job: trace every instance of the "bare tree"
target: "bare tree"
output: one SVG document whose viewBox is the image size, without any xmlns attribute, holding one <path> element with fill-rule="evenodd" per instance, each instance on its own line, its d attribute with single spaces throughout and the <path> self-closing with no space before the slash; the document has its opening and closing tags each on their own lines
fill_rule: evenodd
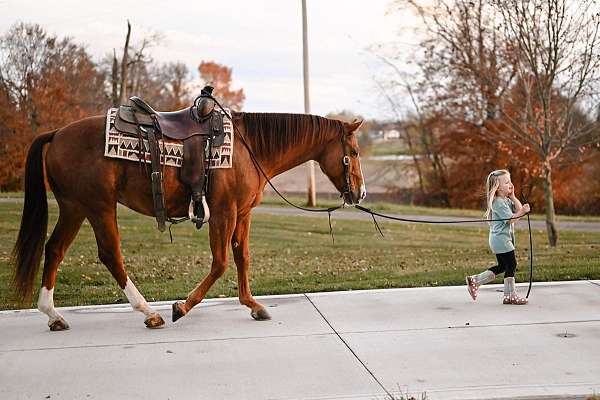
<svg viewBox="0 0 600 400">
<path fill-rule="evenodd" d="M 126 104 L 127 96 L 127 88 L 129 65 L 129 45 L 131 30 L 131 26 L 128 20 L 127 23 L 127 33 L 124 47 L 123 54 L 121 61 L 120 81 L 119 104 Z"/>
<path fill-rule="evenodd" d="M 415 128 L 419 133 L 420 147 L 430 166 L 427 190 L 446 206 L 450 206 L 450 191 L 446 161 L 440 150 L 439 136 L 450 134 L 449 123 L 459 122 L 481 127 L 481 122 L 496 115 L 499 101 L 509 86 L 514 74 L 510 66 L 510 56 L 495 33 L 492 9 L 484 0 L 438 0 L 432 1 L 398 0 L 393 4 L 401 9 L 409 8 L 422 20 L 421 32 L 417 32 L 422 38 L 417 54 L 412 54 L 401 61 L 413 63 L 415 59 L 420 72 L 410 77 L 387 58 L 379 56 L 387 66 L 392 66 L 400 80 L 392 81 L 403 90 L 405 96 L 410 98 L 417 117 Z M 432 185 L 438 185 L 433 191 Z"/>
<path fill-rule="evenodd" d="M 0 40 L 0 82 L 6 92 L 16 104 L 18 110 L 27 114 L 30 128 L 33 132 L 37 132 L 39 125 L 37 108 L 33 101 L 32 94 L 39 80 L 41 80 L 44 67 L 58 40 L 54 37 L 49 37 L 41 26 L 22 23 L 16 23 Z"/>
<path fill-rule="evenodd" d="M 191 75 L 186 65 L 180 62 L 149 66 L 147 79 L 143 86 L 142 94 L 152 99 L 153 103 L 158 107 L 165 109 L 179 109 L 189 105 L 192 101 L 192 91 L 193 87 L 192 82 Z"/>
<path fill-rule="evenodd" d="M 158 33 L 151 33 L 151 34 L 144 36 L 140 44 L 133 47 L 131 59 L 128 63 L 129 67 L 130 75 L 127 82 L 128 89 L 130 93 L 135 94 L 139 93 L 142 88 L 144 81 L 148 80 L 149 71 L 147 71 L 147 66 L 152 65 L 154 60 L 148 55 L 148 50 L 162 41 L 162 34 Z"/>
<path fill-rule="evenodd" d="M 173 107 L 178 108 L 191 101 L 188 83 L 190 74 L 186 65 L 180 62 L 178 63 L 169 63 L 166 67 L 166 75 L 169 79 L 167 81 L 167 87 L 169 91 L 169 96 L 175 104 Z"/>
<path fill-rule="evenodd" d="M 117 60 L 116 55 L 116 51 L 113 50 L 111 79 L 113 107 L 122 104 L 126 104 L 128 99 L 132 95 L 139 95 L 144 92 L 147 92 L 146 87 L 151 79 L 148 67 L 153 62 L 152 58 L 148 56 L 148 50 L 162 40 L 162 35 L 159 33 L 152 33 L 143 37 L 141 43 L 132 46 L 130 45 L 131 31 L 131 25 L 127 20 L 127 32 L 121 60 Z M 118 90 L 118 98 L 115 96 Z"/>
<path fill-rule="evenodd" d="M 104 75 L 100 73 L 83 46 L 76 43 L 70 38 L 61 38 L 46 33 L 41 26 L 34 24 L 16 23 L 0 38 L 0 190 L 17 190 L 22 188 L 22 179 L 26 150 L 34 136 L 41 131 L 53 129 L 64 125 L 72 120 L 96 113 L 108 105 L 108 99 L 103 95 Z"/>
<path fill-rule="evenodd" d="M 435 198 L 439 199 L 445 207 L 450 207 L 450 200 L 448 194 L 447 171 L 443 154 L 439 152 L 436 130 L 431 122 L 437 120 L 439 116 L 439 111 L 429 105 L 437 103 L 435 101 L 423 106 L 422 101 L 428 102 L 429 99 L 418 100 L 414 87 L 409 78 L 409 74 L 399 68 L 395 62 L 381 54 L 373 53 L 377 58 L 394 71 L 395 77 L 387 85 L 374 77 L 373 79 L 382 94 L 389 104 L 392 111 L 399 123 L 399 130 L 409 149 L 418 178 L 420 194 L 424 198 L 435 193 Z M 399 96 L 408 97 L 412 108 L 411 112 L 406 112 L 407 106 L 402 105 L 395 99 Z M 435 183 L 436 187 L 432 194 L 431 185 L 426 189 L 425 180 L 426 171 Z M 399 88 L 400 93 L 393 94 L 394 88 Z M 422 167 L 421 156 L 426 162 Z"/>
<path fill-rule="evenodd" d="M 434 111 L 460 119 L 478 122 L 495 117 L 499 101 L 511 84 L 514 78 L 513 55 L 511 49 L 497 33 L 498 25 L 496 12 L 486 0 L 441 0 L 427 1 L 428 6 L 423 6 L 419 0 L 397 0 L 396 4 L 402 8 L 409 6 L 422 19 L 424 30 L 424 38 L 420 45 L 421 53 L 420 67 L 422 76 L 416 88 L 424 103 Z"/>
<path fill-rule="evenodd" d="M 118 67 L 119 63 L 116 54 L 116 50 L 113 49 L 112 65 L 111 72 L 111 103 L 113 107 L 119 107 L 119 98 L 118 87 L 119 83 L 118 78 Z"/>
<path fill-rule="evenodd" d="M 517 164 L 531 175 L 542 178 L 549 245 L 556 246 L 558 239 L 555 220 L 552 181 L 552 170 L 561 164 L 573 162 L 574 156 L 585 152 L 587 147 L 600 141 L 594 130 L 594 120 L 580 116 L 592 116 L 599 104 L 594 97 L 597 93 L 600 61 L 598 26 L 600 16 L 597 3 L 592 1 L 554 0 L 495 0 L 491 2 L 480 0 L 434 0 L 425 7 L 417 0 L 400 0 L 396 3 L 403 7 L 409 5 L 421 17 L 426 29 L 426 38 L 422 43 L 422 74 L 420 82 L 420 95 L 430 108 L 464 124 L 470 124 L 470 128 L 477 127 L 479 138 L 490 143 L 509 143 L 514 149 L 535 155 L 535 165 L 525 165 L 524 160 L 517 160 Z"/>
<path fill-rule="evenodd" d="M 421 136 L 424 134 L 423 116 L 420 107 L 412 95 L 412 91 L 409 83 L 405 81 L 405 89 L 411 94 L 411 98 L 415 111 L 416 121 L 415 125 L 409 122 L 411 118 L 404 114 L 403 109 L 398 103 L 385 85 L 377 79 L 372 78 L 383 96 L 387 101 L 399 125 L 405 122 L 405 126 L 398 128 L 402 136 L 407 145 L 412 158 L 415 169 L 417 172 L 420 194 L 424 195 L 425 191 L 422 168 L 420 163 L 419 156 L 421 151 L 414 142 L 411 134 L 414 126 L 418 135 Z M 385 58 L 381 58 L 394 68 L 399 74 L 400 72 L 395 65 Z"/>
<path fill-rule="evenodd" d="M 600 13 L 599 5 L 593 1 L 549 0 L 533 0 L 529 1 L 494 1 L 494 5 L 502 17 L 502 24 L 505 41 L 515 45 L 515 65 L 518 78 L 522 83 L 525 107 L 521 107 L 519 113 L 514 116 L 507 112 L 507 107 L 501 107 L 502 116 L 508 123 L 509 130 L 504 136 L 510 135 L 518 142 L 533 149 L 541 161 L 546 213 L 546 224 L 550 246 L 555 246 L 559 238 L 556 228 L 552 183 L 553 165 L 565 151 L 575 150 L 600 141 L 592 123 L 587 123 L 577 118 L 578 108 L 587 108 L 586 114 L 593 115 L 599 104 L 594 98 L 597 93 L 600 74 L 600 37 L 599 33 Z"/>
</svg>

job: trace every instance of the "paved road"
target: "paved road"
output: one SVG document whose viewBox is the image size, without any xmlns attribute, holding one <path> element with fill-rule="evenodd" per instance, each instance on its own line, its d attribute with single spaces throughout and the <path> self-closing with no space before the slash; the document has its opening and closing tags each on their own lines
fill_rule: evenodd
<svg viewBox="0 0 600 400">
<path fill-rule="evenodd" d="M 252 211 L 256 214 L 260 213 L 264 214 L 298 216 L 316 217 L 321 218 L 326 217 L 326 213 L 316 213 L 299 210 L 291 207 L 279 207 L 259 206 Z M 568 221 L 560 221 L 556 223 L 559 230 L 566 230 L 596 232 L 600 232 L 600 222 Z M 331 215 L 334 218 L 356 220 L 372 220 L 370 215 L 359 211 L 353 208 L 347 208 L 349 209 L 337 210 Z M 395 217 L 418 220 L 441 221 L 475 220 L 477 218 L 444 216 L 433 216 L 389 214 Z M 544 221 L 531 221 L 532 229 L 545 230 L 546 228 Z M 23 198 L 0 198 L 0 203 L 23 203 Z M 517 229 L 527 229 L 527 225 L 524 219 L 515 225 Z M 481 227 L 481 223 L 470 223 L 460 224 L 464 227 Z M 384 223 L 404 223 L 399 221 L 388 220 L 378 217 L 378 221 Z M 50 202 L 56 202 L 51 199 Z"/>
<path fill-rule="evenodd" d="M 277 215 L 304 216 L 326 218 L 327 213 L 316 213 L 304 211 L 290 207 L 275 207 L 259 206 L 253 210 L 253 213 L 264 213 Z M 600 232 L 600 222 L 568 221 L 560 221 L 556 223 L 559 230 L 589 231 L 594 232 Z M 460 221 L 467 220 L 476 221 L 478 218 L 444 216 L 434 216 L 395 214 L 389 214 L 395 217 L 416 220 L 441 221 Z M 333 218 L 357 220 L 372 220 L 371 215 L 352 208 L 347 209 L 337 210 L 331 214 Z M 531 221 L 531 225 L 532 229 L 546 230 L 545 221 Z M 527 224 L 525 219 L 521 219 L 516 225 L 516 229 L 527 229 Z M 473 222 L 461 224 L 464 227 L 480 227 L 486 222 L 480 223 Z M 385 223 L 407 223 L 382 218 L 377 216 L 378 222 Z M 383 212 L 384 215 L 389 213 Z"/>
<path fill-rule="evenodd" d="M 419 399 L 425 392 L 428 399 L 548 399 L 583 398 L 600 390 L 600 281 L 536 283 L 528 306 L 506 306 L 501 304 L 501 285 L 490 285 L 483 288 L 476 303 L 471 300 L 464 286 L 452 287 L 375 290 L 260 297 L 273 317 L 270 321 L 254 321 L 236 299 L 215 299 L 205 301 L 176 323 L 159 330 L 148 330 L 142 324 L 143 317 L 126 305 L 114 305 L 64 308 L 60 310 L 72 326 L 69 332 L 50 332 L 45 325 L 47 318 L 34 310 L 0 312 L 0 399 L 313 399 L 389 399 L 412 395 Z M 170 303 L 153 303 L 166 320 L 170 320 Z"/>
</svg>

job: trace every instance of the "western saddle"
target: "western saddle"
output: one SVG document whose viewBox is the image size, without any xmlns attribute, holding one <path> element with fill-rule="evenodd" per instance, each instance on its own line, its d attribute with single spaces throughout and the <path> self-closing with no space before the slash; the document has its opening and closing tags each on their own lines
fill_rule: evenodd
<svg viewBox="0 0 600 400">
<path fill-rule="evenodd" d="M 115 120 L 114 127 L 124 134 L 136 137 L 140 140 L 140 153 L 144 152 L 143 140 L 147 140 L 151 161 L 151 177 L 154 207 L 159 231 L 164 231 L 167 219 L 162 181 L 162 171 L 160 163 L 161 151 L 159 141 L 165 138 L 183 141 L 184 158 L 179 179 L 192 190 L 189 216 L 198 229 L 209 219 L 210 213 L 206 200 L 206 194 L 208 189 L 209 167 L 207 154 L 212 146 L 221 146 L 224 140 L 223 118 L 224 114 L 216 110 L 211 86 L 205 86 L 191 107 L 179 111 L 167 112 L 156 111 L 141 98 L 134 96 L 130 98 L 132 106 L 120 105 Z M 145 158 L 140 154 L 140 161 Z"/>
</svg>

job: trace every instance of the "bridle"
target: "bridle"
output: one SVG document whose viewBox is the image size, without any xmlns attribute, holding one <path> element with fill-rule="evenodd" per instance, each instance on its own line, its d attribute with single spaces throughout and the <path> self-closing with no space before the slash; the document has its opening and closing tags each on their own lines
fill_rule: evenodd
<svg viewBox="0 0 600 400">
<path fill-rule="evenodd" d="M 340 138 L 341 142 L 343 155 L 342 160 L 345 181 L 343 191 L 341 197 L 344 197 L 344 204 L 327 208 L 319 209 L 302 207 L 292 203 L 286 197 L 282 195 L 272 183 L 255 156 L 251 148 L 243 136 L 239 131 L 235 123 L 233 126 L 234 132 L 241 140 L 242 144 L 247 150 L 254 165 L 257 170 L 265 179 L 274 191 L 288 204 L 303 211 L 328 213 L 330 229 L 333 238 L 331 223 L 331 213 L 336 210 L 342 208 L 346 205 L 345 199 L 349 200 L 348 204 L 352 204 L 350 177 L 349 164 L 350 166 L 350 158 L 346 153 L 344 138 L 345 133 L 342 130 L 342 134 Z M 227 115 L 230 115 L 225 110 L 218 100 L 213 97 L 212 94 L 207 93 L 202 96 L 207 97 L 214 101 L 217 106 Z"/>
<path fill-rule="evenodd" d="M 342 161 L 344 173 L 344 178 L 345 180 L 343 190 L 341 196 L 345 204 L 353 205 L 350 178 L 350 157 L 346 153 L 346 148 L 344 140 L 345 133 L 342 132 L 341 138 L 342 152 L 343 156 Z"/>
</svg>

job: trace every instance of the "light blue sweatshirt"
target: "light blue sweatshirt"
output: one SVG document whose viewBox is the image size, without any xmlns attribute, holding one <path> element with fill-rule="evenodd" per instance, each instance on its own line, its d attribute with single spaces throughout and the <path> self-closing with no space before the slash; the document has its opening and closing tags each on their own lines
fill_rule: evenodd
<svg viewBox="0 0 600 400">
<path fill-rule="evenodd" d="M 490 247 L 493 253 L 497 254 L 506 253 L 515 250 L 515 241 L 514 224 L 512 224 L 508 221 L 496 221 L 490 223 L 489 240 Z M 491 219 L 506 219 L 511 218 L 516 210 L 515 204 L 508 198 L 496 197 L 493 201 Z"/>
</svg>

